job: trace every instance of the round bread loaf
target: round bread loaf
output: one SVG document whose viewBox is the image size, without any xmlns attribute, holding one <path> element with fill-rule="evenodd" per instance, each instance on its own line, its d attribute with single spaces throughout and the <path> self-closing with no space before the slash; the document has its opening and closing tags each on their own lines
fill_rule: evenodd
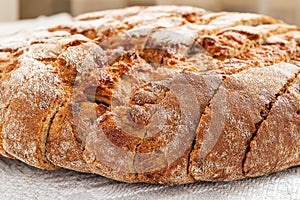
<svg viewBox="0 0 300 200">
<path fill-rule="evenodd" d="M 229 181 L 273 173 L 300 164 L 300 29 L 264 15 L 225 12 L 215 13 L 192 7 L 159 6 L 155 7 L 134 7 L 118 10 L 111 10 L 81 15 L 69 23 L 55 27 L 20 32 L 0 39 L 0 152 L 2 156 L 17 159 L 35 167 L 52 170 L 60 167 L 83 172 L 99 174 L 119 181 L 170 184 L 182 184 L 200 181 Z"/>
</svg>

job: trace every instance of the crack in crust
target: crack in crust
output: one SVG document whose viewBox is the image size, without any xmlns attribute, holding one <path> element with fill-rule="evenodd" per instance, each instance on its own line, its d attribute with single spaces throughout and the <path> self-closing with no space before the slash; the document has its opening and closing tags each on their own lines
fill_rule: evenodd
<svg viewBox="0 0 300 200">
<path fill-rule="evenodd" d="M 141 139 L 141 140 L 135 147 L 133 151 L 134 151 L 134 154 L 132 164 L 136 179 L 138 180 L 138 172 L 135 166 L 136 166 L 135 163 L 137 159 L 137 153 L 139 148 L 143 143 L 144 141 L 145 143 L 145 139 L 147 136 L 147 129 L 149 128 L 146 128 L 143 136 Z M 159 99 L 160 102 L 164 101 L 164 99 L 165 99 L 167 95 L 165 94 L 162 99 Z M 156 109 L 153 114 L 152 112 L 152 116 L 154 116 L 157 111 Z M 148 103 L 151 104 L 150 102 L 147 103 L 143 102 L 143 105 L 148 104 Z M 165 165 L 167 166 L 168 164 L 165 160 Z M 155 104 L 159 102 L 157 102 L 152 103 Z M 162 154 L 164 153 L 162 152 L 161 152 Z M 136 103 L 138 103 L 137 101 Z M 151 118 L 150 116 L 149 118 Z"/>
<path fill-rule="evenodd" d="M 197 129 L 194 135 L 194 138 L 191 145 L 191 149 L 189 153 L 188 154 L 188 160 L 187 171 L 187 175 L 190 176 L 196 183 L 196 179 L 193 175 L 193 173 L 191 173 L 191 168 L 190 170 L 191 166 L 190 167 L 191 163 L 191 155 L 195 148 L 197 139 L 197 133 L 196 135 Z M 206 115 L 205 114 L 205 111 L 210 107 L 211 103 L 215 96 L 218 92 L 220 87 L 221 87 L 222 83 L 226 78 L 227 77 L 223 76 L 222 79 L 221 83 L 220 83 L 212 96 L 212 98 L 211 98 L 209 103 L 206 106 L 200 116 L 200 119 L 198 124 L 197 127 L 200 125 L 201 120 L 202 116 Z"/>
<path fill-rule="evenodd" d="M 249 171 L 245 170 L 245 165 L 249 152 L 250 154 L 251 148 L 251 143 L 256 140 L 257 134 L 261 128 L 262 124 L 268 119 L 269 114 L 272 109 L 274 105 L 278 100 L 283 95 L 288 93 L 288 90 L 293 84 L 297 79 L 300 73 L 300 71 L 298 71 L 293 78 L 289 79 L 281 89 L 276 95 L 276 99 L 268 104 L 266 105 L 265 109 L 260 112 L 260 114 L 262 118 L 262 120 L 256 124 L 255 123 L 256 129 L 256 130 L 252 135 L 248 143 L 243 160 L 242 161 L 242 171 L 244 176 L 246 177 L 248 172 Z"/>
<path fill-rule="evenodd" d="M 53 164 L 51 165 L 55 166 L 55 170 L 56 169 L 60 167 L 57 166 L 49 160 L 47 158 L 46 153 L 47 155 L 46 150 L 46 145 L 48 141 L 50 133 L 51 128 L 58 113 L 60 108 L 64 106 L 63 105 L 64 104 L 59 105 L 54 109 L 52 110 L 55 112 L 51 113 L 51 114 L 48 120 L 45 120 L 49 122 L 44 126 L 46 127 L 44 132 L 45 138 L 43 141 L 41 147 L 42 145 L 42 154 L 44 158 L 47 162 Z"/>
</svg>

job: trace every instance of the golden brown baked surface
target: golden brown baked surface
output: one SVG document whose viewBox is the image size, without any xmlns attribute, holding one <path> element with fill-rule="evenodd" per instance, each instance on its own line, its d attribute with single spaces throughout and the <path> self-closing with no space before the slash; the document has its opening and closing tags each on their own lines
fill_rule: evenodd
<svg viewBox="0 0 300 200">
<path fill-rule="evenodd" d="M 95 173 L 120 181 L 171 184 L 191 183 L 203 180 L 212 181 L 229 181 L 268 174 L 300 164 L 300 29 L 269 17 L 255 14 L 243 13 L 214 13 L 192 7 L 159 6 L 155 7 L 133 7 L 120 10 L 112 10 L 86 14 L 76 17 L 73 22 L 56 27 L 18 33 L 0 39 L 0 152 L 2 156 L 18 159 L 30 165 L 44 169 L 65 168 L 84 172 Z"/>
</svg>

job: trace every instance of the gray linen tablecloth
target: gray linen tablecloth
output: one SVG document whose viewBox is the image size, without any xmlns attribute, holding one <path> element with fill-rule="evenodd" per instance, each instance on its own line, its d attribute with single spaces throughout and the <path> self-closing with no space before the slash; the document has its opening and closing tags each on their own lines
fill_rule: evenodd
<svg viewBox="0 0 300 200">
<path fill-rule="evenodd" d="M 98 175 L 80 173 L 68 170 L 47 171 L 34 168 L 20 162 L 4 158 L 0 158 L 0 200 L 13 199 L 31 199 L 48 200 L 52 199 L 59 200 L 84 200 L 107 199 L 137 199 L 141 200 L 146 199 L 177 199 L 182 200 L 187 199 L 214 200 L 218 199 L 243 200 L 261 200 L 265 199 L 280 200 L 296 200 L 300 199 L 300 167 L 291 168 L 282 172 L 258 178 L 225 183 L 219 183 L 201 182 L 194 184 L 175 186 L 158 185 L 142 184 L 143 183 L 133 184 L 123 183 L 108 179 Z"/>
</svg>

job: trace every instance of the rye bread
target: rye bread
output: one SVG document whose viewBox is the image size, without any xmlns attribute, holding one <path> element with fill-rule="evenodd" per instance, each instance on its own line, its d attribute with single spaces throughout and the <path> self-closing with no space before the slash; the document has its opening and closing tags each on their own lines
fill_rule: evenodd
<svg viewBox="0 0 300 200">
<path fill-rule="evenodd" d="M 198 8 L 178 6 L 158 6 L 154 7 L 133 7 L 85 14 L 77 17 L 70 23 L 48 28 L 22 32 L 0 38 L 0 155 L 17 159 L 35 167 L 52 170 L 62 168 L 97 174 L 120 181 L 168 184 L 181 184 L 202 181 L 230 181 L 273 173 L 300 164 L 300 28 L 266 16 L 256 14 L 223 12 L 215 13 Z"/>
</svg>

